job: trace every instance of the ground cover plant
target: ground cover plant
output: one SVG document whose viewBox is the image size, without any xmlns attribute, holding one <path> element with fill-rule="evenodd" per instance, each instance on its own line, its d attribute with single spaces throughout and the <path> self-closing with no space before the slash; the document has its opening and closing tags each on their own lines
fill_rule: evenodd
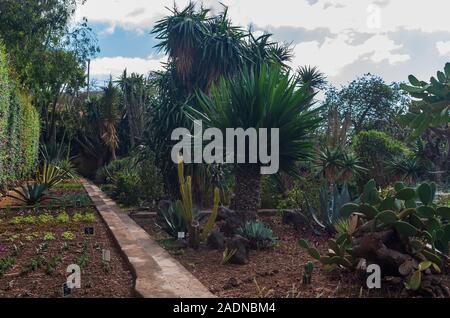
<svg viewBox="0 0 450 318">
<path fill-rule="evenodd" d="M 132 297 L 133 277 L 127 265 L 114 244 L 110 235 L 94 207 L 71 207 L 61 208 L 44 206 L 39 208 L 1 209 L 0 217 L 0 297 L 24 297 L 29 298 L 64 297 Z M 69 296 L 64 295 L 62 289 L 67 277 L 66 268 L 72 264 L 77 264 L 82 270 L 82 289 L 74 289 Z M 110 261 L 105 261 L 102 255 L 103 250 L 110 250 Z M 80 187 L 70 183 L 67 187 L 62 184 L 59 189 L 69 188 L 75 188 L 80 191 Z M 86 226 L 94 229 L 94 235 L 86 235 L 85 230 Z M 104 287 L 105 281 L 109 282 L 108 288 Z"/>
</svg>

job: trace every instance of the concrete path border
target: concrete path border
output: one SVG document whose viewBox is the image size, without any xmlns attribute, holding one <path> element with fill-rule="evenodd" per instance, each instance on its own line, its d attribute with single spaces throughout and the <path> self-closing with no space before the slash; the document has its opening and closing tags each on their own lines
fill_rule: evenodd
<svg viewBox="0 0 450 318">
<path fill-rule="evenodd" d="M 215 297 L 206 287 L 165 250 L 161 247 L 137 224 L 124 212 L 119 208 L 113 200 L 109 198 L 95 185 L 83 179 L 82 184 L 91 198 L 100 214 L 129 263 L 136 277 L 135 290 L 138 296 L 146 298 L 211 298 Z"/>
</svg>

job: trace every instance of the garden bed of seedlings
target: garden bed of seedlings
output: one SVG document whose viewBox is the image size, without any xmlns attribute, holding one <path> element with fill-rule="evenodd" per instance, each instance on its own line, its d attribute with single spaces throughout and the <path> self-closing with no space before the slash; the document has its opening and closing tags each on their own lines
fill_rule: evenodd
<svg viewBox="0 0 450 318">
<path fill-rule="evenodd" d="M 82 188 L 73 183 L 65 183 L 53 189 L 51 194 L 54 198 L 34 208 L 5 208 L 5 202 L 0 210 L 0 297 L 87 297 L 133 297 L 133 277 L 126 263 L 95 208 L 87 204 L 80 204 L 80 198 L 85 198 L 86 194 Z M 63 293 L 63 286 L 70 273 L 66 272 L 68 266 L 74 264 L 79 265 L 81 269 L 81 288 L 72 290 L 69 295 Z M 63 204 L 55 198 L 63 198 Z M 9 204 L 18 202 L 8 201 Z"/>
<path fill-rule="evenodd" d="M 328 250 L 327 241 L 329 237 L 316 235 L 307 231 L 306 227 L 300 234 L 292 226 L 283 224 L 281 216 L 262 216 L 261 220 L 271 227 L 278 241 L 275 247 L 268 250 L 258 251 L 250 251 L 249 263 L 245 265 L 222 264 L 222 251 L 211 250 L 203 244 L 198 251 L 182 247 L 155 224 L 156 217 L 142 217 L 134 216 L 135 221 L 139 224 L 195 276 L 212 292 L 219 297 L 232 298 L 236 297 L 315 298 L 319 297 L 323 298 L 390 297 L 411 297 L 400 286 L 382 283 L 382 290 L 370 290 L 363 288 L 361 280 L 352 273 L 344 270 L 325 271 L 319 262 L 313 260 L 306 250 L 300 247 L 298 243 L 299 239 L 306 239 L 322 253 Z M 314 265 L 311 285 L 303 284 L 304 265 L 311 261 Z M 450 287 L 450 278 L 447 274 L 444 278 L 445 285 Z"/>
</svg>

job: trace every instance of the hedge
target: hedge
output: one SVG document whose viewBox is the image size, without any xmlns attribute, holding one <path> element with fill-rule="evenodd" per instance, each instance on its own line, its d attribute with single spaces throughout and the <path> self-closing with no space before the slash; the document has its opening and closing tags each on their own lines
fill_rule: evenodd
<svg viewBox="0 0 450 318">
<path fill-rule="evenodd" d="M 39 116 L 36 110 L 32 105 L 29 96 L 20 90 L 16 82 L 10 75 L 8 65 L 6 52 L 3 45 L 0 42 L 0 188 L 11 182 L 28 176 L 34 171 L 38 157 L 39 145 L 40 123 Z"/>
</svg>

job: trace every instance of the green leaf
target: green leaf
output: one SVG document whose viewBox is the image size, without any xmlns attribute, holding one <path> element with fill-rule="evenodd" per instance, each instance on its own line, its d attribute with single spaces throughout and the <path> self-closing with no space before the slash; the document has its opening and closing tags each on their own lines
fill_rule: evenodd
<svg viewBox="0 0 450 318">
<path fill-rule="evenodd" d="M 412 214 L 409 218 L 409 223 L 415 227 L 419 229 L 423 229 L 425 226 L 425 225 L 422 221 L 416 214 Z"/>
<path fill-rule="evenodd" d="M 396 198 L 405 201 L 410 200 L 415 198 L 416 194 L 415 190 L 411 188 L 405 188 L 397 192 Z"/>
<path fill-rule="evenodd" d="M 342 207 L 340 211 L 341 216 L 345 217 L 346 218 L 350 216 L 351 214 L 359 211 L 359 205 L 352 203 L 348 203 L 343 206 Z"/>
<path fill-rule="evenodd" d="M 424 271 L 431 267 L 432 263 L 431 261 L 424 261 L 419 264 L 419 269 L 420 271 Z"/>
<path fill-rule="evenodd" d="M 360 212 L 367 216 L 369 219 L 373 219 L 374 218 L 378 215 L 379 211 L 375 208 L 373 206 L 366 204 L 362 204 L 360 208 Z"/>
<path fill-rule="evenodd" d="M 299 241 L 299 245 L 304 248 L 307 249 L 309 249 L 309 245 L 307 241 L 303 239 L 300 239 Z"/>
<path fill-rule="evenodd" d="M 443 218 L 450 219 L 450 207 L 438 207 L 436 210 L 437 215 L 441 216 Z"/>
<path fill-rule="evenodd" d="M 396 192 L 398 192 L 405 188 L 405 186 L 403 182 L 397 182 L 394 184 L 394 188 Z"/>
<path fill-rule="evenodd" d="M 320 254 L 317 249 L 313 248 L 309 248 L 308 251 L 311 257 L 313 257 L 315 259 L 320 261 L 321 257 Z"/>
<path fill-rule="evenodd" d="M 395 227 L 396 229 L 399 233 L 400 234 L 404 236 L 408 236 L 408 237 L 417 235 L 418 231 L 418 229 L 410 224 L 406 222 L 402 221 L 398 221 L 395 223 Z"/>
<path fill-rule="evenodd" d="M 426 218 L 430 218 L 435 216 L 436 211 L 431 207 L 429 206 L 421 206 L 416 209 L 419 216 Z"/>
<path fill-rule="evenodd" d="M 409 77 L 408 78 L 410 83 L 414 86 L 420 86 L 420 81 L 413 75 L 409 75 Z"/>
<path fill-rule="evenodd" d="M 391 196 L 383 200 L 383 201 L 380 205 L 379 210 L 382 211 L 395 209 L 395 197 Z"/>
<path fill-rule="evenodd" d="M 422 275 L 420 270 L 417 270 L 411 277 L 408 282 L 406 287 L 410 290 L 416 291 L 420 288 L 421 282 L 421 275 Z"/>
<path fill-rule="evenodd" d="M 431 233 L 438 231 L 441 227 L 441 223 L 437 218 L 433 217 L 431 218 L 429 218 L 426 222 L 426 226 L 427 230 Z"/>
<path fill-rule="evenodd" d="M 441 258 L 435 254 L 429 251 L 424 249 L 422 252 L 426 259 L 434 263 L 440 267 L 441 268 L 442 268 L 443 262 Z"/>
<path fill-rule="evenodd" d="M 444 70 L 445 72 L 446 77 L 450 79 L 450 63 L 446 63 Z"/>
<path fill-rule="evenodd" d="M 405 207 L 408 209 L 412 209 L 417 207 L 417 205 L 415 199 L 410 199 L 412 200 L 406 200 L 405 203 Z"/>
<path fill-rule="evenodd" d="M 424 205 L 428 205 L 432 203 L 432 189 L 428 183 L 422 183 L 417 189 L 417 193 L 420 199 Z"/>
<path fill-rule="evenodd" d="M 445 84 L 447 80 L 447 79 L 444 73 L 440 71 L 439 72 L 438 70 L 437 75 L 439 82 L 442 82 L 440 83 Z"/>
<path fill-rule="evenodd" d="M 387 210 L 388 211 L 384 211 L 378 214 L 376 218 L 382 222 L 382 223 L 387 224 L 387 225 L 392 224 L 398 221 L 398 219 L 397 215 L 393 211 Z"/>
</svg>

